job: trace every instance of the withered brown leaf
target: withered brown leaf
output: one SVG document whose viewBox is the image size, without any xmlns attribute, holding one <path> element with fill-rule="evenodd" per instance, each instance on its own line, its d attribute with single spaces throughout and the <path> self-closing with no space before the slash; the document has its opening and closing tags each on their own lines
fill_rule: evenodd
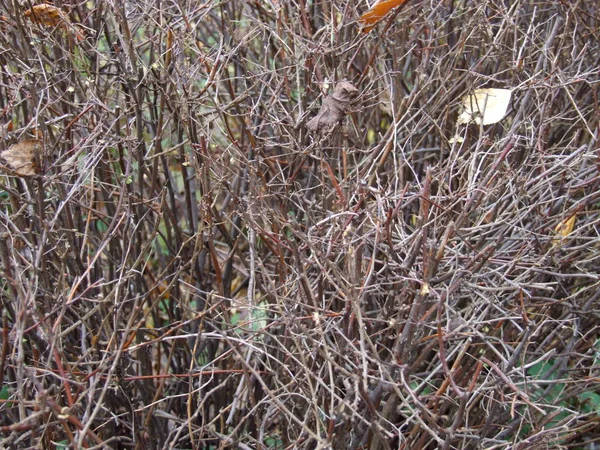
<svg viewBox="0 0 600 450">
<path fill-rule="evenodd" d="M 36 162 L 38 160 L 42 150 L 42 141 L 35 139 L 29 139 L 16 143 L 6 150 L 0 153 L 0 156 L 6 161 L 8 168 L 15 174 L 19 176 L 29 176 L 34 175 L 39 172 L 39 168 Z"/>
<path fill-rule="evenodd" d="M 80 26 L 72 24 L 67 14 L 57 7 L 49 4 L 40 4 L 35 6 L 24 12 L 24 16 L 33 22 L 48 27 L 55 27 L 66 31 L 74 35 L 80 41 L 85 38 L 84 32 Z"/>
<path fill-rule="evenodd" d="M 59 26 L 62 27 L 66 27 L 70 22 L 68 18 L 64 12 L 55 6 L 47 4 L 40 4 L 35 6 L 24 12 L 24 16 L 35 23 L 42 24 L 49 27 Z"/>
<path fill-rule="evenodd" d="M 326 97 L 317 115 L 307 123 L 307 128 L 313 132 L 319 133 L 328 129 L 340 122 L 349 111 L 352 101 L 358 96 L 358 89 L 351 83 L 347 81 L 339 81 L 335 87 L 333 94 Z"/>
</svg>

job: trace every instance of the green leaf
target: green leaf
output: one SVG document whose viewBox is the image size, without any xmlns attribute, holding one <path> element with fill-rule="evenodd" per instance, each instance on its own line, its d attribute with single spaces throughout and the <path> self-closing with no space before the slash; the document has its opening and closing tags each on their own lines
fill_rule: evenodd
<svg viewBox="0 0 600 450">
<path fill-rule="evenodd" d="M 0 390 L 0 400 L 8 400 L 8 399 L 10 395 L 9 389 L 7 385 L 4 385 Z"/>
<path fill-rule="evenodd" d="M 553 367 L 554 363 L 549 361 L 541 361 L 532 366 L 527 370 L 528 374 L 534 377 L 534 378 L 538 378 L 540 376 L 545 372 L 551 368 Z"/>
<path fill-rule="evenodd" d="M 582 412 L 587 413 L 592 413 L 594 412 L 600 414 L 600 395 L 594 392 L 588 391 L 578 395 L 577 397 L 581 404 L 580 407 Z"/>
</svg>

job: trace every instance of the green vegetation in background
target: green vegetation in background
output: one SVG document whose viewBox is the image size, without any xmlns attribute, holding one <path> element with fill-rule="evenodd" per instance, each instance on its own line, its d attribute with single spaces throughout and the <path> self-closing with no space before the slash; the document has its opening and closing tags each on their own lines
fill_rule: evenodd
<svg viewBox="0 0 600 450">
<path fill-rule="evenodd" d="M 553 429 L 562 421 L 572 415 L 573 411 L 577 411 L 581 414 L 596 414 L 600 415 L 600 395 L 596 392 L 592 390 L 580 393 L 572 397 L 566 397 L 565 394 L 567 386 L 567 382 L 558 382 L 557 370 L 552 370 L 558 361 L 552 360 L 539 362 L 532 366 L 527 370 L 527 374 L 532 377 L 536 386 L 531 398 L 536 402 L 562 409 L 549 422 L 544 425 L 544 429 Z M 525 424 L 522 428 L 519 435 L 523 438 L 533 431 L 531 424 Z M 543 386 L 546 383 L 554 385 L 547 391 Z M 600 345 L 600 339 L 596 344 L 597 349 Z M 598 355 L 596 351 L 596 360 L 594 366 L 596 366 Z M 560 445 L 557 441 L 556 445 Z"/>
</svg>

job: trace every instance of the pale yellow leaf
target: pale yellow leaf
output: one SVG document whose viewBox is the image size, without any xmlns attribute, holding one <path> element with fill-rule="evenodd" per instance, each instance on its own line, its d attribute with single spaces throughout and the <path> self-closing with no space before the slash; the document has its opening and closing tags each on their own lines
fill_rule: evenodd
<svg viewBox="0 0 600 450">
<path fill-rule="evenodd" d="M 462 136 L 456 135 L 454 137 L 449 140 L 449 144 L 459 143 L 460 144 L 464 142 L 464 138 Z"/>
<path fill-rule="evenodd" d="M 466 96 L 462 99 L 462 111 L 458 119 L 458 124 L 467 124 L 473 121 L 478 124 L 488 125 L 496 123 L 500 121 L 505 117 L 511 98 L 512 91 L 508 89 L 501 89 L 486 88 L 474 90 L 474 93 Z"/>
</svg>

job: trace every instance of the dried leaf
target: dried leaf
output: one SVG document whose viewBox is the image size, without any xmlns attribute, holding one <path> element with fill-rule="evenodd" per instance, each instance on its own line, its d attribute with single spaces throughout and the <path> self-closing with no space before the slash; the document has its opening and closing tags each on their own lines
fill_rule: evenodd
<svg viewBox="0 0 600 450">
<path fill-rule="evenodd" d="M 379 106 L 382 112 L 386 114 L 391 117 L 393 117 L 393 109 L 391 96 L 389 90 L 384 90 L 379 94 L 378 99 L 380 101 Z"/>
<path fill-rule="evenodd" d="M 24 12 L 24 16 L 35 23 L 44 25 L 50 27 L 54 27 L 58 26 L 62 28 L 66 27 L 70 22 L 68 18 L 63 11 L 53 5 L 45 4 L 39 4 L 41 5 L 36 5 Z"/>
<path fill-rule="evenodd" d="M 562 221 L 556 226 L 554 231 L 557 235 L 553 238 L 553 246 L 560 245 L 561 239 L 566 237 L 573 231 L 575 224 L 577 216 L 573 215 L 567 219 Z"/>
<path fill-rule="evenodd" d="M 512 91 L 507 89 L 500 89 L 487 88 L 475 90 L 473 94 L 465 96 L 462 101 L 462 112 L 458 119 L 458 124 L 467 124 L 472 121 L 478 124 L 488 125 L 496 123 L 500 121 L 505 117 L 511 98 Z"/>
<path fill-rule="evenodd" d="M 3 15 L 0 15 L 0 31 L 6 31 L 7 27 L 7 24 L 9 24 L 9 20 L 7 16 Z"/>
<path fill-rule="evenodd" d="M 6 123 L 7 124 L 0 125 L 0 139 L 6 139 L 9 132 L 12 132 L 14 127 L 12 120 Z"/>
<path fill-rule="evenodd" d="M 324 100 L 320 110 L 316 116 L 307 123 L 307 127 L 310 131 L 318 133 L 326 131 L 341 121 L 350 109 L 351 102 L 358 95 L 358 91 L 354 85 L 347 81 L 341 81 L 336 86 L 332 95 L 327 96 Z"/>
<path fill-rule="evenodd" d="M 360 16 L 359 21 L 362 22 L 363 27 L 362 31 L 366 33 L 373 29 L 375 24 L 382 20 L 391 10 L 395 8 L 404 4 L 408 0 L 382 0 L 377 3 L 367 11 Z"/>
<path fill-rule="evenodd" d="M 29 176 L 34 175 L 39 172 L 36 162 L 36 154 L 39 158 L 42 148 L 42 141 L 35 139 L 28 140 L 25 140 L 13 145 L 8 149 L 0 153 L 0 155 L 6 162 L 10 171 L 19 176 Z"/>
</svg>

